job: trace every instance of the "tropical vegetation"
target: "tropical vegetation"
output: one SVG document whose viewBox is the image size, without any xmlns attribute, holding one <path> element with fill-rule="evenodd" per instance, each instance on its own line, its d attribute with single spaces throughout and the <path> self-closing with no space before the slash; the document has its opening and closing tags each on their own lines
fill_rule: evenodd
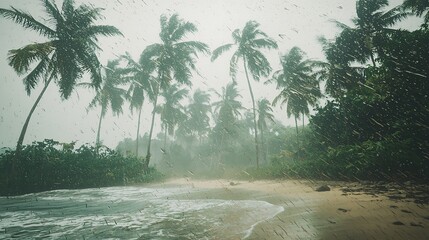
<svg viewBox="0 0 429 240">
<path fill-rule="evenodd" d="M 429 96 L 429 56 L 428 1 L 405 0 L 403 5 L 388 9 L 388 0 L 357 0 L 356 5 L 356 18 L 352 19 L 353 27 L 333 20 L 340 32 L 333 39 L 319 38 L 325 57 L 324 61 L 310 60 L 300 48 L 291 46 L 285 54 L 280 54 L 279 69 L 273 72 L 265 51 L 277 49 L 277 43 L 260 29 L 264 27 L 254 21 L 248 21 L 243 28 L 232 31 L 233 42 L 216 48 L 211 55 L 212 62 L 234 47 L 229 68 L 231 81 L 220 89 L 192 90 L 193 76 L 198 73 L 197 61 L 200 54 L 210 54 L 209 47 L 200 41 L 188 39 L 197 31 L 196 24 L 181 19 L 177 14 L 160 16 L 160 42 L 146 46 L 136 61 L 126 53 L 102 66 L 97 57 L 97 37 L 120 35 L 119 30 L 111 26 L 93 25 L 100 16 L 101 9 L 85 5 L 76 6 L 72 0 L 65 0 L 61 12 L 52 0 L 43 0 L 43 5 L 51 20 L 45 25 L 24 12 L 16 9 L 0 9 L 0 15 L 48 38 L 46 42 L 30 44 L 20 49 L 10 50 L 9 63 L 18 74 L 28 73 L 24 80 L 25 90 L 29 93 L 42 81 L 44 86 L 25 123 L 16 148 L 0 154 L 0 180 L 0 195 L 63 188 L 95 187 L 143 182 L 160 175 L 148 166 L 154 166 L 161 171 L 176 176 L 271 178 L 291 177 L 299 178 L 357 180 L 405 180 L 429 181 Z M 58 85 L 62 98 L 67 99 L 78 84 L 95 88 L 95 96 L 89 107 L 101 106 L 95 147 L 86 144 L 76 150 L 73 143 L 60 143 L 50 139 L 22 147 L 28 123 L 36 107 L 52 80 Z M 102 146 L 100 138 L 101 123 L 109 107 L 115 115 L 121 113 L 126 102 L 138 114 L 136 139 L 126 138 L 119 143 L 115 151 Z M 275 93 L 256 102 L 250 79 L 262 80 L 270 87 L 275 86 Z M 421 17 L 422 25 L 414 31 L 399 29 L 395 25 L 412 14 Z M 281 104 L 288 117 L 295 119 L 295 127 L 284 126 L 275 115 L 273 107 Z M 246 110 L 238 79 L 245 79 L 250 95 L 252 106 Z M 151 119 L 145 126 L 149 130 L 140 136 L 142 114 L 150 115 Z M 154 134 L 154 126 L 158 118 L 162 131 L 158 135 Z M 243 63 L 244 76 L 239 76 L 239 60 Z M 90 81 L 83 84 L 79 80 L 89 73 Z M 150 104 L 151 112 L 144 112 L 144 104 Z M 146 155 L 142 158 L 139 149 L 146 149 Z M 300 132 L 298 122 L 301 118 L 303 122 Z M 304 125 L 305 117 L 309 123 Z"/>
</svg>

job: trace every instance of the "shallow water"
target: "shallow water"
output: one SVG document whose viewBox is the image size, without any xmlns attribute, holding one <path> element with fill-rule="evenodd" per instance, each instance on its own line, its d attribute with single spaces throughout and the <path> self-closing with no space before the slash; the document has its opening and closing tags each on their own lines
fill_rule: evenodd
<svg viewBox="0 0 429 240">
<path fill-rule="evenodd" d="M 0 197 L 0 239 L 18 238 L 23 239 L 45 238 L 54 239 L 185 239 L 243 239 L 250 235 L 253 228 L 257 223 L 273 217 L 284 209 L 264 201 L 242 200 L 200 199 L 179 199 L 174 197 L 196 190 L 190 187 L 153 188 L 137 187 L 110 187 L 108 188 L 73 190 L 57 190 L 14 197 Z"/>
</svg>

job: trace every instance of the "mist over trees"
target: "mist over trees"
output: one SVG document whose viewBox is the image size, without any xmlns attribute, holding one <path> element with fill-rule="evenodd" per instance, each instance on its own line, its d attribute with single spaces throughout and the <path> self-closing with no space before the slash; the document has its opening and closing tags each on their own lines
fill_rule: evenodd
<svg viewBox="0 0 429 240">
<path fill-rule="evenodd" d="M 63 158 L 62 154 L 80 154 L 88 149 L 60 146 L 56 141 L 26 147 L 25 160 L 19 154 L 29 120 L 49 84 L 54 80 L 64 101 L 80 84 L 96 89 L 90 110 L 98 106 L 100 113 L 95 149 L 87 147 L 94 158 L 99 159 L 99 154 L 106 153 L 127 169 L 138 166 L 143 176 L 150 174 L 150 164 L 170 174 L 213 176 L 230 176 L 299 177 L 352 180 L 369 179 L 402 179 L 425 180 L 429 175 L 429 98 L 429 58 L 428 3 L 424 1 L 404 1 L 404 5 L 389 9 L 387 0 L 357 0 L 356 5 L 357 18 L 352 19 L 353 27 L 336 21 L 332 21 L 341 31 L 334 39 L 319 38 L 326 58 L 324 62 L 307 59 L 305 53 L 298 47 L 290 46 L 290 50 L 280 58 L 281 68 L 273 72 L 270 63 L 278 59 L 267 59 L 261 49 L 274 51 L 278 44 L 265 33 L 257 22 L 249 20 L 243 28 L 232 31 L 233 43 L 222 45 L 210 53 L 209 46 L 193 38 L 192 33 L 197 31 L 196 25 L 181 18 L 176 14 L 160 16 L 159 42 L 146 46 L 137 61 L 126 53 L 102 66 L 96 56 L 98 37 L 120 35 L 120 31 L 112 26 L 94 25 L 102 10 L 85 5 L 76 6 L 72 0 L 65 0 L 60 11 L 53 1 L 43 0 L 43 5 L 50 20 L 48 26 L 36 20 L 27 13 L 16 9 L 0 9 L 0 15 L 48 38 L 47 42 L 30 44 L 20 49 L 10 50 L 8 60 L 10 65 L 18 74 L 27 74 L 23 81 L 28 95 L 40 81 L 45 86 L 30 112 L 17 143 L 16 154 L 1 154 L 0 169 L 19 173 L 12 178 L 4 177 L 1 183 L 10 186 L 24 171 L 18 172 L 17 168 L 25 169 L 32 151 L 43 155 L 43 151 L 50 151 Z M 124 104 L 128 104 L 137 123 L 136 140 L 125 139 L 118 144 L 117 153 L 108 151 L 97 152 L 102 146 L 100 134 L 101 123 L 109 107 L 114 114 L 122 114 Z M 197 64 L 198 58 L 210 54 L 212 62 L 234 47 L 229 68 L 231 81 L 219 91 L 192 90 L 193 75 L 198 73 Z M 274 94 L 258 100 L 254 98 L 250 76 L 256 81 L 261 80 L 273 87 Z M 413 14 L 423 17 L 420 29 L 412 31 L 395 28 L 395 24 Z M 283 126 L 272 113 L 272 105 L 281 104 L 288 117 L 295 118 L 295 129 Z M 238 91 L 237 82 L 246 81 L 252 104 L 251 110 L 243 107 L 244 93 Z M 149 132 L 140 135 L 141 114 L 151 115 Z M 125 183 L 126 174 L 111 170 L 115 184 Z M 154 137 L 154 125 L 158 114 L 163 132 Z M 152 104 L 152 112 L 141 112 L 144 101 Z M 78 84 L 84 73 L 89 73 L 90 83 Z M 35 166 L 37 172 L 50 171 L 40 163 Z M 243 64 L 245 76 L 238 74 L 238 63 Z M 133 182 L 140 178 L 132 171 Z M 56 161 L 51 166 L 66 164 Z M 305 117 L 309 118 L 309 125 L 304 124 Z M 327 96 L 326 104 L 320 100 Z M 303 120 L 302 127 L 297 120 Z"/>
</svg>

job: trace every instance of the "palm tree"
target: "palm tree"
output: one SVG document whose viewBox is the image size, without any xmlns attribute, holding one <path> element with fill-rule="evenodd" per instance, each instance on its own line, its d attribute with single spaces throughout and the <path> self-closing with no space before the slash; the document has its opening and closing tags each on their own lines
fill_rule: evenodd
<svg viewBox="0 0 429 240">
<path fill-rule="evenodd" d="M 168 88 L 164 90 L 161 94 L 165 100 L 164 104 L 160 105 L 159 108 L 160 115 L 161 117 L 162 127 L 164 130 L 164 149 L 166 149 L 167 133 L 171 136 L 173 135 L 176 127 L 178 123 L 182 122 L 186 119 L 186 115 L 184 111 L 184 106 L 180 103 L 187 95 L 189 91 L 183 88 L 179 90 L 179 86 L 177 84 L 173 84 Z"/>
<path fill-rule="evenodd" d="M 258 137 L 255 102 L 248 72 L 248 68 L 254 80 L 258 81 L 262 77 L 267 77 L 271 71 L 271 67 L 268 61 L 259 49 L 276 49 L 277 45 L 275 41 L 267 36 L 267 34 L 259 30 L 259 23 L 252 21 L 248 21 L 241 32 L 238 28 L 232 32 L 233 43 L 223 45 L 214 50 L 211 60 L 213 61 L 219 57 L 224 52 L 230 50 L 234 45 L 238 49 L 234 52 L 230 62 L 230 74 L 234 82 L 235 81 L 237 70 L 237 63 L 240 58 L 243 60 L 243 65 L 245 72 L 248 86 L 252 102 L 254 129 L 255 137 L 256 159 L 257 168 L 259 165 L 259 154 Z"/>
<path fill-rule="evenodd" d="M 202 42 L 196 41 L 183 41 L 187 34 L 196 32 L 197 30 L 196 26 L 192 23 L 186 22 L 179 18 L 176 13 L 169 18 L 163 15 L 160 19 L 161 27 L 160 37 L 161 43 L 152 44 L 144 50 L 144 54 L 148 54 L 149 58 L 156 64 L 157 83 L 153 85 L 154 93 L 152 117 L 149 135 L 148 148 L 144 166 L 145 172 L 148 168 L 151 156 L 150 148 L 156 111 L 157 102 L 160 89 L 167 89 L 172 80 L 176 80 L 179 84 L 191 85 L 190 79 L 192 75 L 192 71 L 196 71 L 195 60 L 198 53 L 209 53 L 208 46 Z"/>
<path fill-rule="evenodd" d="M 30 119 L 34 111 L 52 80 L 59 86 L 60 92 L 63 99 L 67 99 L 73 90 L 77 81 L 84 73 L 89 72 L 94 86 L 99 87 L 102 80 L 100 72 L 100 64 L 95 51 L 100 49 L 97 45 L 98 36 L 108 36 L 121 35 L 120 31 L 113 26 L 97 25 L 93 23 L 100 18 L 101 8 L 96 8 L 83 4 L 76 7 L 73 0 L 64 0 L 61 11 L 53 1 L 49 0 L 42 0 L 43 5 L 48 19 L 45 24 L 33 18 L 30 14 L 12 7 L 9 9 L 0 8 L 0 15 L 15 22 L 27 29 L 35 31 L 48 39 L 46 42 L 34 43 L 25 46 L 19 49 L 10 50 L 8 58 L 9 63 L 19 75 L 29 72 L 23 80 L 27 94 L 30 95 L 32 91 L 43 78 L 44 87 L 33 105 L 26 119 L 18 140 L 16 150 L 19 154 Z M 31 65 L 35 64 L 35 67 L 30 71 Z"/>
<path fill-rule="evenodd" d="M 149 99 L 153 100 L 153 88 L 152 84 L 155 80 L 151 75 L 155 68 L 154 63 L 148 59 L 146 55 L 142 54 L 138 62 L 134 61 L 128 53 L 122 57 L 127 61 L 127 66 L 124 71 L 125 77 L 130 84 L 127 94 L 130 98 L 130 108 L 132 112 L 135 108 L 138 112 L 138 120 L 136 138 L 136 149 L 135 155 L 138 156 L 139 145 L 140 131 L 141 116 L 143 104 L 145 99 L 145 94 Z"/>
<path fill-rule="evenodd" d="M 365 63 L 369 57 L 374 67 L 376 67 L 376 62 L 374 53 L 382 54 L 382 49 L 374 43 L 376 38 L 383 38 L 386 34 L 395 30 L 389 28 L 410 14 L 402 11 L 400 7 L 396 7 L 384 12 L 381 9 L 388 6 L 388 0 L 358 0 L 356 3 L 356 9 L 357 17 L 352 20 L 355 26 L 354 28 L 348 26 L 337 21 L 333 21 L 342 29 L 342 32 L 336 41 L 336 46 L 344 50 L 343 54 L 349 57 L 351 62 L 352 61 L 356 60 L 362 63 Z"/>
<path fill-rule="evenodd" d="M 188 124 L 191 131 L 197 133 L 201 144 L 203 135 L 207 133 L 209 129 L 209 123 L 210 119 L 209 114 L 211 111 L 210 98 L 210 94 L 204 92 L 198 89 L 194 92 L 191 102 L 188 106 L 189 117 Z"/>
<path fill-rule="evenodd" d="M 297 135 L 299 134 L 297 121 L 300 117 L 300 114 L 305 115 L 309 115 L 309 105 L 314 107 L 321 95 L 318 83 L 316 76 L 313 72 L 314 62 L 310 60 L 304 60 L 304 53 L 297 47 L 293 47 L 288 54 L 284 55 L 281 60 L 282 65 L 282 69 L 275 72 L 272 79 L 266 82 L 276 81 L 277 89 L 281 90 L 280 94 L 273 99 L 273 105 L 276 105 L 281 100 L 281 105 L 286 104 L 287 106 L 287 113 L 288 117 L 294 114 Z"/>
<path fill-rule="evenodd" d="M 101 109 L 98 126 L 96 142 L 96 150 L 101 146 L 100 141 L 100 134 L 102 119 L 104 118 L 109 106 L 114 114 L 118 115 L 123 112 L 122 106 L 128 93 L 124 89 L 117 87 L 123 84 L 124 82 L 120 75 L 120 72 L 118 68 L 119 60 L 115 60 L 113 61 L 109 61 L 105 69 L 105 77 L 101 88 L 97 90 L 96 95 L 91 102 L 88 108 L 93 108 L 97 106 L 101 106 Z M 90 86 L 93 84 L 79 84 L 84 85 Z"/>
<path fill-rule="evenodd" d="M 264 149 L 265 149 L 265 145 L 264 132 L 267 128 L 267 122 L 265 121 L 269 120 L 274 123 L 274 119 L 273 110 L 270 103 L 267 99 L 264 98 L 258 101 L 258 120 L 257 120 L 259 131 L 260 129 L 261 137 L 261 145 L 263 150 L 262 151 L 263 158 L 265 162 L 267 161 L 266 157 L 267 153 Z"/>
<path fill-rule="evenodd" d="M 214 108 L 216 125 L 213 130 L 213 133 L 218 144 L 228 144 L 229 140 L 234 137 L 238 135 L 237 123 L 238 117 L 241 116 L 240 110 L 244 109 L 240 101 L 237 99 L 241 97 L 237 89 L 237 86 L 235 82 L 230 82 L 232 83 L 228 83 L 226 87 L 222 87 L 222 93 L 214 92 L 221 99 L 218 101 L 213 103 Z"/>
</svg>

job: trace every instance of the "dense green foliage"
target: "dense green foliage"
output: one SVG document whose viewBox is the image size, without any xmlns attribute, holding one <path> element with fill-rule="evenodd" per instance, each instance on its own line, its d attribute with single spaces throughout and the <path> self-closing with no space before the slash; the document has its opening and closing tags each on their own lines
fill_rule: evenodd
<svg viewBox="0 0 429 240">
<path fill-rule="evenodd" d="M 302 142 L 299 151 L 303 151 L 302 160 L 285 153 L 272 157 L 273 167 L 254 173 L 259 176 L 293 177 L 353 180 L 365 179 L 378 180 L 392 180 L 411 179 L 426 182 L 429 178 L 429 129 L 427 125 L 429 121 L 429 44 L 429 32 L 424 28 L 412 32 L 401 30 L 386 29 L 382 26 L 391 25 L 406 15 L 401 13 L 396 8 L 383 14 L 361 13 L 360 18 L 380 16 L 384 22 L 377 26 L 367 26 L 377 21 L 366 19 L 355 19 L 356 29 L 345 28 L 332 42 L 324 41 L 324 50 L 329 62 L 319 65 L 323 67 L 320 73 L 321 80 L 326 81 L 326 89 L 332 98 L 325 105 L 317 108 L 314 116 L 312 116 L 307 134 Z M 376 36 L 370 40 L 359 40 L 366 25 Z M 367 1 L 359 1 L 357 12 L 363 11 L 362 4 L 369 4 L 373 8 L 364 8 L 374 12 L 380 10 Z M 356 62 L 366 63 L 370 59 L 372 66 L 362 65 L 356 68 Z M 386 5 L 388 1 L 379 1 L 380 6 Z M 367 54 L 360 55 L 357 53 L 365 53 L 364 48 L 368 49 Z"/>
<path fill-rule="evenodd" d="M 129 184 L 146 182 L 161 178 L 161 174 L 152 168 L 148 175 L 143 175 L 143 161 L 134 157 L 124 157 L 113 150 L 103 147 L 98 150 L 94 147 L 89 145 L 82 145 L 81 147 L 74 149 L 74 143 L 61 143 L 51 140 L 46 140 L 42 142 L 34 142 L 33 144 L 24 146 L 20 155 L 20 158 L 16 158 L 15 151 L 7 151 L 0 156 L 0 195 L 9 195 L 50 190 L 54 189 L 75 188 L 87 188 Z M 13 175 L 14 173 L 21 177 L 15 179 Z M 11 164 L 15 161 L 15 165 Z"/>
</svg>

